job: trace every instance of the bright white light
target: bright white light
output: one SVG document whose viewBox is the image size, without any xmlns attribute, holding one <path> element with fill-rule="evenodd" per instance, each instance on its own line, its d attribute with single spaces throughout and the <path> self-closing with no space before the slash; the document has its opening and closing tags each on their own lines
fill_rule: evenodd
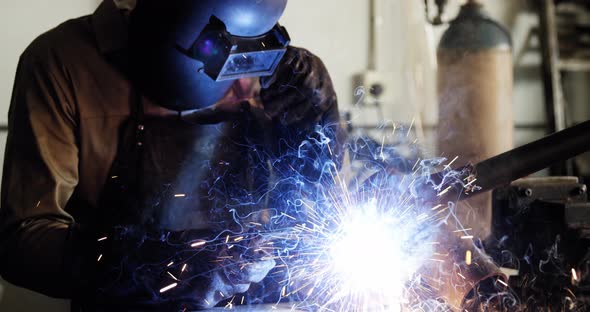
<svg viewBox="0 0 590 312">
<path fill-rule="evenodd" d="M 387 307 L 386 311 L 398 311 L 403 300 L 405 285 L 418 268 L 412 261 L 411 256 L 404 249 L 403 244 L 411 240 L 402 222 L 391 216 L 378 211 L 376 201 L 374 200 L 364 206 L 353 210 L 342 220 L 339 230 L 333 238 L 329 249 L 334 276 L 339 282 L 338 297 L 348 297 L 363 298 L 364 304 L 379 303 L 382 308 Z"/>
<path fill-rule="evenodd" d="M 331 255 L 333 259 L 335 271 L 342 275 L 352 288 L 363 289 L 380 289 L 403 279 L 403 267 L 399 265 L 404 261 L 400 258 L 399 242 L 395 240 L 391 229 L 387 229 L 385 225 L 378 220 L 367 216 L 361 216 L 342 225 L 342 231 L 341 235 L 331 248 Z M 387 276 L 382 275 L 385 271 Z"/>
</svg>

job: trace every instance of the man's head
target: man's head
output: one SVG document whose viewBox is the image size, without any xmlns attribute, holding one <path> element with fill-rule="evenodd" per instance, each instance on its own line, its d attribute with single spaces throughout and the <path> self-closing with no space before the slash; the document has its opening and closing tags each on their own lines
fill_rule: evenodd
<svg viewBox="0 0 590 312">
<path fill-rule="evenodd" d="M 200 108 L 211 105 L 220 99 L 232 84 L 232 80 L 241 76 L 222 75 L 233 70 L 240 71 L 240 64 L 236 62 L 242 59 L 256 62 L 257 58 L 247 55 L 269 55 L 269 53 L 248 54 L 251 50 L 263 49 L 267 45 L 279 46 L 288 44 L 288 36 L 276 25 L 286 6 L 288 0 L 138 0 L 130 18 L 130 61 L 134 82 L 159 105 L 176 110 L 182 110 Z M 259 65 L 275 66 L 283 53 L 278 53 L 268 61 L 261 61 Z M 238 59 L 236 52 L 242 53 Z"/>
</svg>

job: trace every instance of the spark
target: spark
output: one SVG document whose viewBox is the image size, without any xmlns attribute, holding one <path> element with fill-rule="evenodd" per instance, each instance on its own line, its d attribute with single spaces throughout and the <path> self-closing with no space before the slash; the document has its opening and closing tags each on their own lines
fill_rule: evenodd
<svg viewBox="0 0 590 312">
<path fill-rule="evenodd" d="M 465 187 L 469 186 L 478 180 L 475 178 L 471 180 L 466 184 L 465 183 Z"/>
<path fill-rule="evenodd" d="M 283 212 L 280 214 L 290 219 L 295 220 L 297 219 Z"/>
<path fill-rule="evenodd" d="M 106 238 L 108 237 L 103 237 L 101 238 L 100 238 L 96 241 L 100 242 L 108 239 Z"/>
<path fill-rule="evenodd" d="M 501 279 L 497 279 L 498 282 L 506 287 L 508 287 L 508 284 Z"/>
<path fill-rule="evenodd" d="M 418 158 L 412 168 L 411 171 L 414 171 L 418 166 L 420 164 L 421 158 Z"/>
<path fill-rule="evenodd" d="M 206 243 L 206 241 L 204 241 L 200 240 L 202 241 L 197 241 L 191 244 L 191 247 L 195 248 L 198 247 L 204 246 Z"/>
<path fill-rule="evenodd" d="M 280 169 L 273 171 L 276 192 L 258 198 L 255 191 L 242 191 L 244 198 L 232 198 L 232 205 L 250 206 L 254 203 L 273 202 L 271 208 L 244 214 L 234 206 L 226 210 L 234 213 L 225 231 L 215 237 L 190 241 L 190 247 L 223 250 L 210 262 L 220 269 L 233 268 L 246 271 L 253 262 L 252 254 L 256 254 L 256 260 L 274 260 L 277 264 L 272 277 L 281 284 L 276 288 L 277 296 L 298 302 L 294 309 L 341 312 L 346 311 L 414 311 L 412 304 L 426 296 L 434 297 L 439 289 L 455 285 L 442 285 L 436 274 L 441 270 L 461 264 L 448 261 L 463 261 L 452 257 L 443 235 L 454 235 L 447 219 L 453 217 L 452 203 L 436 203 L 421 201 L 421 178 L 442 167 L 443 161 L 417 159 L 408 175 L 392 176 L 382 164 L 366 164 L 366 168 L 378 173 L 366 181 L 350 180 L 330 159 L 338 150 L 315 138 L 308 139 L 319 148 L 320 158 L 310 166 L 321 170 L 320 177 L 312 181 L 301 174 L 303 166 L 294 161 L 271 163 Z M 166 282 L 188 280 L 187 263 L 183 263 L 180 272 L 165 268 L 159 272 Z M 385 140 L 382 136 L 381 145 L 371 150 L 370 162 L 384 161 L 387 156 Z M 442 183 L 431 187 L 441 197 L 454 186 Z M 298 160 L 306 161 L 306 151 L 295 151 Z M 446 165 L 444 174 L 453 174 L 451 166 L 457 157 Z M 231 297 L 232 293 L 224 293 L 217 289 L 215 297 Z M 160 294 L 177 286 L 177 282 L 160 289 Z M 470 265 L 472 254 L 467 250 L 464 262 Z M 175 265 L 169 259 L 157 265 L 171 267 Z M 407 133 L 399 135 L 409 137 L 414 123 L 413 119 Z M 225 307 L 234 308 L 234 297 Z M 191 273 L 200 274 L 197 267 L 191 267 Z M 447 276 L 457 277 L 453 272 L 441 272 Z M 473 235 L 464 235 L 461 239 L 472 239 Z M 185 197 L 187 194 L 175 194 L 174 197 Z M 466 229 L 456 233 L 469 234 Z M 256 230 L 256 236 L 249 235 Z M 246 301 L 242 295 L 240 302 Z M 392 133 L 396 131 L 395 123 Z"/>
<path fill-rule="evenodd" d="M 575 280 L 573 281 L 578 281 L 578 276 L 576 271 L 573 267 L 571 270 L 573 279 Z"/>
<path fill-rule="evenodd" d="M 409 137 L 410 134 L 414 124 L 415 120 L 415 118 L 413 118 L 408 129 L 408 131 L 406 135 L 406 137 Z"/>
<path fill-rule="evenodd" d="M 452 160 L 446 165 L 445 164 L 444 170 L 448 170 L 452 165 L 458 158 L 458 156 L 454 156 L 456 157 Z"/>
<path fill-rule="evenodd" d="M 421 221 L 429 217 L 430 216 L 426 213 L 423 213 L 416 218 L 419 221 Z"/>
<path fill-rule="evenodd" d="M 293 228 L 302 241 L 302 248 L 289 266 L 291 273 L 290 282 L 298 286 L 288 293 L 286 285 L 281 289 L 281 297 L 287 297 L 293 294 L 303 294 L 306 302 L 318 302 L 320 310 L 330 310 L 333 305 L 347 306 L 359 310 L 375 310 L 378 305 L 393 307 L 403 306 L 408 291 L 406 284 L 414 276 L 425 261 L 429 260 L 436 242 L 429 241 L 423 242 L 432 230 L 425 222 L 429 217 L 429 208 L 422 212 L 409 209 L 414 205 L 407 200 L 407 196 L 383 196 L 390 193 L 378 194 L 378 197 L 360 198 L 349 194 L 338 196 L 329 192 L 328 197 L 330 201 L 329 210 L 310 207 L 309 218 L 306 223 L 298 223 Z"/>
<path fill-rule="evenodd" d="M 173 279 L 177 281 L 179 281 L 179 279 L 175 277 L 172 273 L 168 272 L 166 273 Z"/>
<path fill-rule="evenodd" d="M 382 139 L 380 152 L 380 156 L 382 161 L 385 161 L 384 149 L 385 141 L 385 136 L 383 136 Z"/>
<path fill-rule="evenodd" d="M 444 205 L 440 204 L 439 204 L 435 206 L 430 210 L 437 210 Z"/>
<path fill-rule="evenodd" d="M 437 197 L 440 197 L 447 193 L 452 187 L 453 186 L 448 186 L 448 187 L 444 189 L 444 190 L 437 194 Z"/>
<path fill-rule="evenodd" d="M 97 262 L 100 262 L 103 257 L 103 254 L 100 254 L 97 260 Z"/>
<path fill-rule="evenodd" d="M 173 283 L 169 285 L 161 289 L 160 288 L 160 293 L 163 293 L 168 291 L 176 287 L 177 287 L 178 284 L 177 283 Z"/>
</svg>

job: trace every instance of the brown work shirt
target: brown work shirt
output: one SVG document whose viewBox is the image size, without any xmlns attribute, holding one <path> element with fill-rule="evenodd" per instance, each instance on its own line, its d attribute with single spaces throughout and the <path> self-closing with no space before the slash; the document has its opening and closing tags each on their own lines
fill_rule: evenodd
<svg viewBox="0 0 590 312">
<path fill-rule="evenodd" d="M 88 216 L 96 215 L 98 198 L 104 185 L 117 152 L 119 130 L 130 115 L 130 102 L 134 91 L 123 71 L 127 40 L 125 14 L 117 9 L 112 0 L 103 2 L 93 15 L 70 20 L 37 38 L 22 55 L 18 66 L 9 115 L 9 131 L 5 154 L 0 215 L 0 274 L 10 282 L 52 296 L 70 298 L 77 284 L 73 256 L 82 253 L 74 242 L 77 229 L 76 222 L 88 221 Z M 146 114 L 166 114 L 165 110 L 157 107 L 143 98 Z"/>
<path fill-rule="evenodd" d="M 97 200 L 116 153 L 119 127 L 130 115 L 131 85 L 127 78 L 107 60 L 124 50 L 127 40 L 125 19 L 111 1 L 104 1 L 93 15 L 69 20 L 37 38 L 21 56 L 17 71 L 9 113 L 9 129 L 5 154 L 0 215 L 0 260 L 2 277 L 11 282 L 55 297 L 70 297 L 73 285 L 65 257 L 72 252 L 70 244 L 70 227 L 74 221 L 72 210 L 83 210 L 89 212 L 97 208 Z"/>
<path fill-rule="evenodd" d="M 130 103 L 135 92 L 124 72 L 127 29 L 125 14 L 120 11 L 111 0 L 102 3 L 94 14 L 71 20 L 40 36 L 23 52 L 18 66 L 9 113 L 9 132 L 6 146 L 0 212 L 0 275 L 10 282 L 55 297 L 71 298 L 78 284 L 74 258 L 82 252 L 76 238 L 77 222 L 84 222 L 97 211 L 99 197 L 117 152 L 119 129 L 131 114 Z M 146 114 L 160 115 L 169 113 L 143 98 Z M 337 103 L 321 114 L 319 119 L 338 121 Z"/>
</svg>

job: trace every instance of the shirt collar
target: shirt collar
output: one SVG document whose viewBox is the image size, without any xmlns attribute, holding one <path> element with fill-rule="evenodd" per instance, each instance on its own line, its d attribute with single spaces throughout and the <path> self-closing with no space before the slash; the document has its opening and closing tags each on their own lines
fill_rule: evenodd
<svg viewBox="0 0 590 312">
<path fill-rule="evenodd" d="M 128 43 L 128 26 L 125 15 L 125 10 L 120 10 L 113 0 L 104 0 L 99 6 L 92 16 L 92 24 L 95 34 L 99 50 L 101 53 L 105 54 L 119 51 L 126 48 Z"/>
</svg>

